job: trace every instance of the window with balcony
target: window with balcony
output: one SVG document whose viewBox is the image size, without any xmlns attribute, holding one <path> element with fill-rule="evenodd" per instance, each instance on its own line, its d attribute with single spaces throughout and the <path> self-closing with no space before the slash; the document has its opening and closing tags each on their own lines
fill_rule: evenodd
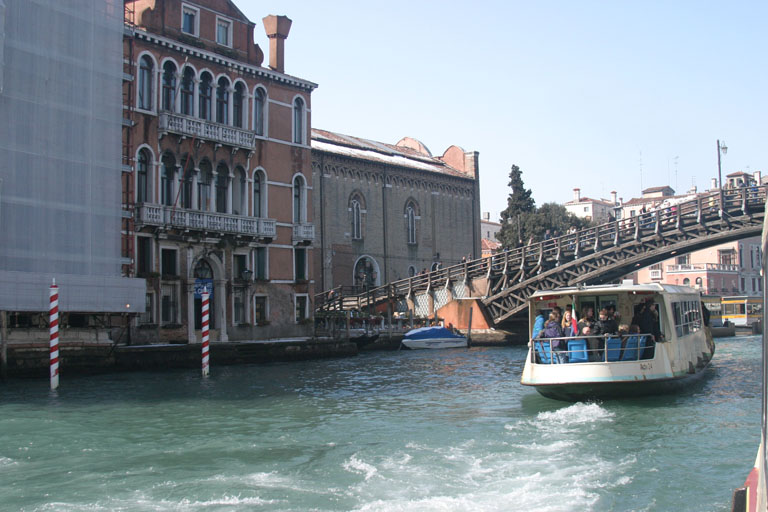
<svg viewBox="0 0 768 512">
<path fill-rule="evenodd" d="M 232 194 L 232 213 L 236 215 L 247 215 L 247 198 L 246 191 L 247 187 L 245 170 L 241 167 L 236 167 L 234 174 L 234 178 L 232 184 L 233 189 Z"/>
<path fill-rule="evenodd" d="M 216 92 L 216 122 L 223 124 L 229 124 L 229 114 L 228 110 L 229 106 L 229 81 L 224 77 L 222 77 L 218 80 Z"/>
<path fill-rule="evenodd" d="M 205 72 L 200 76 L 199 95 L 199 109 L 198 116 L 202 119 L 210 121 L 212 118 L 212 77 L 210 73 Z"/>
<path fill-rule="evenodd" d="M 150 171 L 149 173 L 151 158 L 146 148 L 139 151 L 137 159 L 137 163 L 136 202 L 139 203 L 149 202 L 149 195 Z"/>
<path fill-rule="evenodd" d="M 296 224 L 302 223 L 306 218 L 305 191 L 305 182 L 302 176 L 299 175 L 294 178 L 293 185 L 293 222 Z"/>
<path fill-rule="evenodd" d="M 174 184 L 176 173 L 176 164 L 174 156 L 166 152 L 163 156 L 161 162 L 162 162 L 161 189 L 161 204 L 168 206 L 173 206 L 175 201 L 174 192 Z"/>
<path fill-rule="evenodd" d="M 293 138 L 293 142 L 300 144 L 304 142 L 304 125 L 305 111 L 304 102 L 301 98 L 297 98 L 294 100 L 293 111 L 293 121 L 294 127 Z"/>
<path fill-rule="evenodd" d="M 198 36 L 199 28 L 199 10 L 194 7 L 186 5 L 182 5 L 182 31 L 186 34 L 194 36 Z"/>
<path fill-rule="evenodd" d="M 221 45 L 226 46 L 232 46 L 232 25 L 231 21 L 221 18 L 217 18 L 216 25 L 216 42 Z"/>
<path fill-rule="evenodd" d="M 178 276 L 178 263 L 177 265 L 178 251 L 175 249 L 163 248 L 161 251 L 161 275 L 164 277 L 174 277 Z"/>
<path fill-rule="evenodd" d="M 264 136 L 266 132 L 265 128 L 267 100 L 266 91 L 260 87 L 256 89 L 254 97 L 254 124 L 253 128 L 257 136 Z"/>
<path fill-rule="evenodd" d="M 198 209 L 202 211 L 212 211 L 212 194 L 211 190 L 212 184 L 212 167 L 210 162 L 206 159 L 201 161 L 200 166 L 200 173 L 198 181 Z"/>
<path fill-rule="evenodd" d="M 690 264 L 690 255 L 685 254 L 687 255 L 677 256 L 676 259 L 676 264 L 679 265 L 686 265 Z"/>
<path fill-rule="evenodd" d="M 253 185 L 253 217 L 265 217 L 266 215 L 264 211 L 265 200 L 264 193 L 265 195 L 265 190 L 264 186 L 265 180 L 263 172 L 258 170 L 254 172 Z"/>
<path fill-rule="evenodd" d="M 175 111 L 175 101 L 177 73 L 176 65 L 171 61 L 166 61 L 163 66 L 162 85 L 162 109 L 171 112 Z"/>
<path fill-rule="evenodd" d="M 187 66 L 183 70 L 181 82 L 181 114 L 192 116 L 194 113 L 194 88 L 195 72 L 191 67 Z"/>
<path fill-rule="evenodd" d="M 229 172 L 225 164 L 221 163 L 217 168 L 216 185 L 216 212 L 221 213 L 228 213 L 228 194 Z"/>
<path fill-rule="evenodd" d="M 244 103 L 245 91 L 242 83 L 238 82 L 235 86 L 233 94 L 233 123 L 235 127 L 244 128 L 243 118 L 244 120 Z"/>
<path fill-rule="evenodd" d="M 725 265 L 736 265 L 736 252 L 732 248 L 727 250 L 718 250 L 718 256 L 720 264 Z"/>
<path fill-rule="evenodd" d="M 140 60 L 138 92 L 138 107 L 141 109 L 151 111 L 153 102 L 152 97 L 154 70 L 154 64 L 152 60 L 148 55 L 143 55 Z"/>
</svg>

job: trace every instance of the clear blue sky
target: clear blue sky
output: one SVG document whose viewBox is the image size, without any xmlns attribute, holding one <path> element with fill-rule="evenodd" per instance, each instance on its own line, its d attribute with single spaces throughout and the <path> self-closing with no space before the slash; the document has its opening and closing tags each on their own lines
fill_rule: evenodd
<svg viewBox="0 0 768 512">
<path fill-rule="evenodd" d="M 641 188 L 670 184 L 680 194 L 695 184 L 703 191 L 717 174 L 716 139 L 725 140 L 729 150 L 723 159 L 723 175 L 736 171 L 768 173 L 768 101 L 768 49 L 765 22 L 768 17 L 767 1 L 708 2 L 512 1 L 447 2 L 443 1 L 375 2 L 281 0 L 262 1 L 234 0 L 256 26 L 256 41 L 268 56 L 268 43 L 260 19 L 267 14 L 285 14 L 294 21 L 286 43 L 285 72 L 320 84 L 312 99 L 312 125 L 319 128 L 390 143 L 406 136 L 418 138 L 437 156 L 452 144 L 480 153 L 481 207 L 495 218 L 506 205 L 510 165 L 519 165 L 537 203 L 570 201 L 575 187 L 581 188 L 582 196 L 609 198 L 611 189 L 626 200 L 640 195 Z"/>
</svg>

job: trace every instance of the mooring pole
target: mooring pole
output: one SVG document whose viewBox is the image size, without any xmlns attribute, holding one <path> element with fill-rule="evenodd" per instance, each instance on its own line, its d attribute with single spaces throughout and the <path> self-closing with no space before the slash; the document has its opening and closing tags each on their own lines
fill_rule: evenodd
<svg viewBox="0 0 768 512">
<path fill-rule="evenodd" d="M 55 277 L 49 289 L 49 352 L 50 364 L 50 386 L 51 390 L 56 390 L 59 385 L 59 337 L 58 333 L 59 315 L 58 298 L 59 300 L 58 289 L 55 283 Z"/>
<path fill-rule="evenodd" d="M 209 296 L 206 286 L 202 294 L 202 372 L 202 377 L 208 377 L 210 372 L 209 355 Z"/>
<path fill-rule="evenodd" d="M 471 304 L 470 308 L 469 317 L 469 323 L 467 333 L 467 347 L 469 347 L 471 343 L 471 338 L 472 320 L 474 307 Z"/>
</svg>

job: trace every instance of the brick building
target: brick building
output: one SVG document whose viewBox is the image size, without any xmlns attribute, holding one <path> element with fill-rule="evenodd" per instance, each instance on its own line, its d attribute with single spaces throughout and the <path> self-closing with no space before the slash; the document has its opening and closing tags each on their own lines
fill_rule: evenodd
<svg viewBox="0 0 768 512">
<path fill-rule="evenodd" d="M 314 261 L 314 274 L 318 289 L 326 290 L 338 286 L 373 286 L 414 275 L 422 270 L 459 263 L 463 257 L 480 258 L 479 155 L 451 145 L 441 157 L 434 157 L 421 142 L 407 137 L 393 145 L 315 129 L 312 133 L 312 160 L 315 188 L 314 217 L 317 221 L 317 247 L 320 252 Z"/>
<path fill-rule="evenodd" d="M 201 290 L 211 291 L 211 340 L 252 339 L 309 332 L 305 321 L 311 314 L 312 283 L 309 278 L 314 231 L 312 221 L 312 179 L 310 158 L 311 94 L 316 85 L 284 73 L 284 46 L 292 21 L 283 16 L 266 16 L 263 21 L 270 44 L 268 65 L 263 65 L 263 52 L 254 42 L 254 26 L 230 0 L 134 0 L 126 2 L 126 29 L 124 38 L 123 231 L 124 275 L 146 278 L 146 306 L 138 321 L 138 335 L 148 339 L 200 341 Z"/>
</svg>

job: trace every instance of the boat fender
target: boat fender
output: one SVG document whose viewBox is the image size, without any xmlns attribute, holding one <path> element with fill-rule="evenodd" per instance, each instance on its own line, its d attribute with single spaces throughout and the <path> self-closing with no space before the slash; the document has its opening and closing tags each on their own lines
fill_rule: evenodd
<svg viewBox="0 0 768 512">
<path fill-rule="evenodd" d="M 692 362 L 690 361 L 689 360 L 688 371 L 687 373 L 692 374 L 696 373 L 695 372 L 695 368 Z"/>
<path fill-rule="evenodd" d="M 699 356 L 697 356 L 697 361 L 696 368 L 698 368 L 700 369 L 704 367 L 705 363 L 705 361 Z"/>
</svg>

